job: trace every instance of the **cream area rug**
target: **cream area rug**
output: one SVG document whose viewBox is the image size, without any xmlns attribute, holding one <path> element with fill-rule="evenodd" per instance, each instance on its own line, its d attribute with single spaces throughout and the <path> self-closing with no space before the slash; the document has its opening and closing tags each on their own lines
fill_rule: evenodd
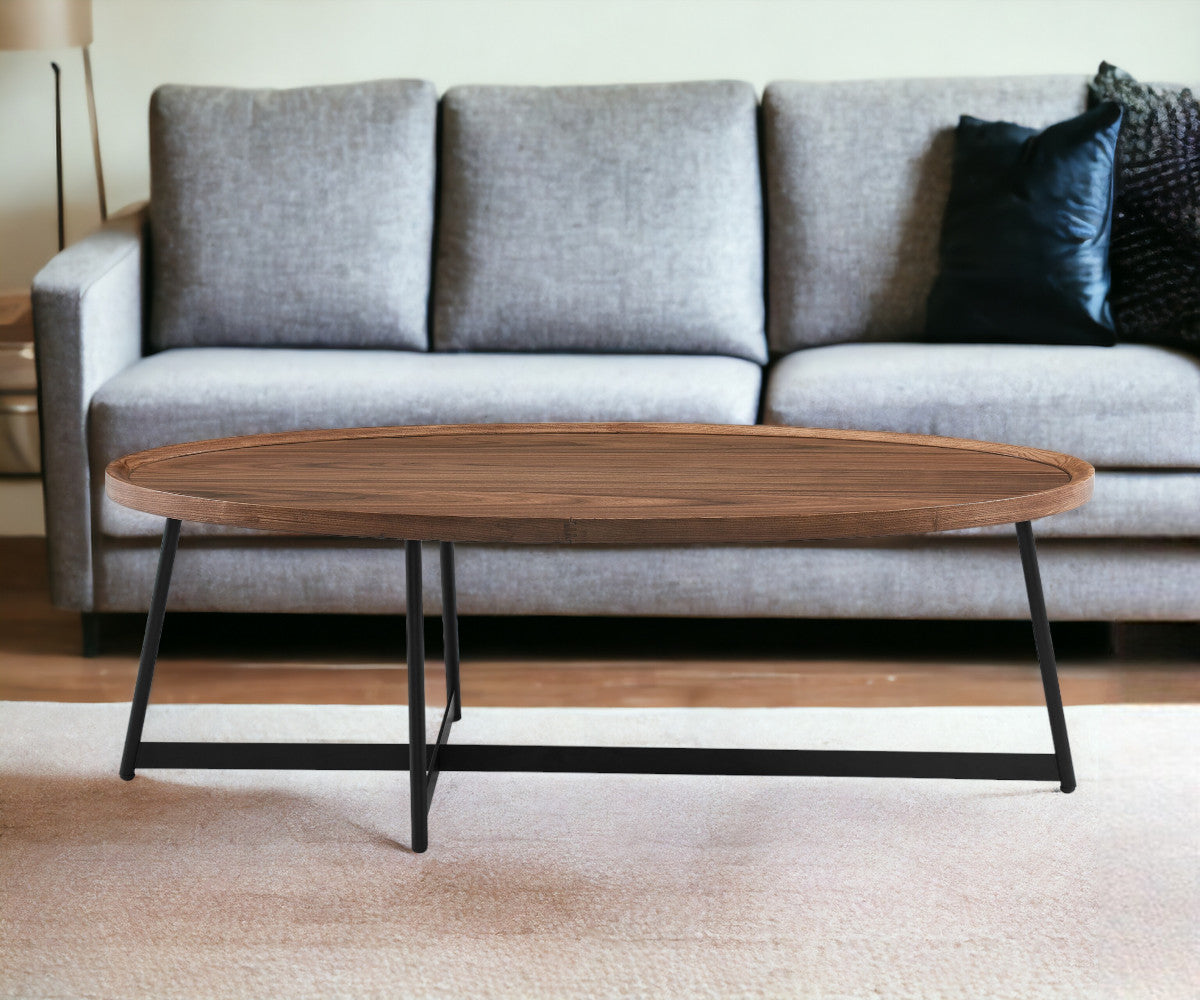
<svg viewBox="0 0 1200 1000">
<path fill-rule="evenodd" d="M 150 771 L 125 784 L 116 776 L 127 706 L 0 703 L 0 996 L 31 998 L 790 998 L 1195 998 L 1200 990 L 1200 706 L 1068 708 L 1079 786 L 1071 796 L 1048 784 L 974 781 L 445 773 L 438 782 L 426 855 L 409 852 L 405 773 Z M 1050 738 L 1043 708 L 559 710 L 467 707 L 455 741 L 1047 752 Z M 404 707 L 150 706 L 146 739 L 403 741 Z"/>
</svg>

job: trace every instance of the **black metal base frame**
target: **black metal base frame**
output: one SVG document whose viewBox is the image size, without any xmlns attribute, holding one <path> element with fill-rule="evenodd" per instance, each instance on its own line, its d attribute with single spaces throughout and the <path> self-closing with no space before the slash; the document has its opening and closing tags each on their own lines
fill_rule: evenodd
<svg viewBox="0 0 1200 1000">
<path fill-rule="evenodd" d="M 428 815 L 440 771 L 511 771 L 674 774 L 992 779 L 1059 782 L 1062 792 L 1072 792 L 1076 785 L 1031 524 L 1021 521 L 1016 527 L 1052 738 L 1054 753 L 1025 753 L 715 749 L 631 747 L 458 745 L 447 742 L 453 723 L 461 718 L 460 667 L 453 543 L 440 542 L 447 703 L 433 745 L 426 742 L 421 541 L 405 542 L 409 740 L 408 744 L 143 742 L 141 736 L 157 657 L 174 559 L 178 546 L 180 521 L 168 518 L 165 528 L 120 770 L 121 778 L 131 781 L 137 768 L 215 768 L 410 771 L 411 848 L 419 854 L 428 847 Z"/>
</svg>

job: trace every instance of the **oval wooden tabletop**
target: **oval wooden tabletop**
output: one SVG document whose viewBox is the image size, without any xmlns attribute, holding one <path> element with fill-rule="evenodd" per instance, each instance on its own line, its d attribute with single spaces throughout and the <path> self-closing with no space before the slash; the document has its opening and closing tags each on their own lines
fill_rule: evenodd
<svg viewBox="0 0 1200 1000">
<path fill-rule="evenodd" d="M 121 504 L 164 517 L 291 532 L 400 539 L 537 543 L 776 543 L 809 539 L 917 533 L 1030 520 L 1078 507 L 1092 495 L 1093 468 L 1075 457 L 1028 448 L 939 437 L 759 426 L 614 423 L 420 426 L 301 432 L 221 439 L 158 448 L 117 459 L 106 470 L 106 493 Z"/>
</svg>

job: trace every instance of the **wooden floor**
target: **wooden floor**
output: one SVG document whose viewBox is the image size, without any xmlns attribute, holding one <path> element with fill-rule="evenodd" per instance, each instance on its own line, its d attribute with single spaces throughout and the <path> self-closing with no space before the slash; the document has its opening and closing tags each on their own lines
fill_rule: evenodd
<svg viewBox="0 0 1200 1000">
<path fill-rule="evenodd" d="M 1024 624 L 561 621 L 463 620 L 463 695 L 467 706 L 867 706 L 1040 704 L 1043 697 L 1028 627 Z M 153 695 L 154 702 L 399 704 L 406 700 L 402 620 L 169 615 Z M 80 656 L 79 616 L 52 608 L 46 583 L 44 542 L 40 539 L 0 539 L 0 700 L 126 701 L 136 672 L 140 621 L 131 615 L 108 622 L 105 654 L 90 660 Z M 1063 699 L 1067 704 L 1200 702 L 1200 633 L 1195 626 L 1118 628 L 1115 654 L 1105 627 L 1056 626 Z M 435 622 L 429 622 L 430 692 L 441 684 Z"/>
</svg>

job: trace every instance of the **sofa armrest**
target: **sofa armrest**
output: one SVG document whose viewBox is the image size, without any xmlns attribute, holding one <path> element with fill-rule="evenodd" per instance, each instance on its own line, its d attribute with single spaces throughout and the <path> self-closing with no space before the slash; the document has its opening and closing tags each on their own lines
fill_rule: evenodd
<svg viewBox="0 0 1200 1000">
<path fill-rule="evenodd" d="M 57 606 L 83 611 L 93 610 L 92 526 L 87 428 L 88 407 L 94 392 L 111 377 L 142 356 L 147 208 L 143 203 L 120 212 L 92 234 L 55 256 L 33 279 L 32 298 L 39 385 L 46 523 L 52 599 Z"/>
</svg>

